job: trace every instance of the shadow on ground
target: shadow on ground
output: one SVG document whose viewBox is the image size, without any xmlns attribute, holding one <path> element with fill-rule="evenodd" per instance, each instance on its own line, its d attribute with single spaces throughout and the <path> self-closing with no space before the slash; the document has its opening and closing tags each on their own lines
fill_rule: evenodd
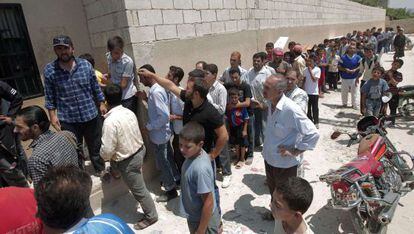
<svg viewBox="0 0 414 234">
<path fill-rule="evenodd" d="M 266 176 L 259 174 L 244 174 L 242 181 L 242 182 L 250 188 L 255 194 L 260 195 L 269 194 L 269 192 L 268 188 L 264 183 L 266 179 Z"/>
<path fill-rule="evenodd" d="M 315 213 L 307 216 L 305 215 L 305 219 L 309 225 L 309 226 L 314 233 L 328 233 L 332 234 L 347 233 L 356 233 L 350 218 L 350 213 L 347 211 L 337 210 L 324 206 Z"/>
<path fill-rule="evenodd" d="M 251 194 L 244 194 L 236 201 L 234 205 L 235 209 L 231 210 L 224 214 L 222 218 L 226 221 L 231 221 L 245 226 L 255 233 L 273 233 L 274 225 L 274 221 L 267 221 L 262 219 L 263 214 L 269 210 L 264 207 L 252 206 L 251 202 L 255 199 Z"/>
</svg>

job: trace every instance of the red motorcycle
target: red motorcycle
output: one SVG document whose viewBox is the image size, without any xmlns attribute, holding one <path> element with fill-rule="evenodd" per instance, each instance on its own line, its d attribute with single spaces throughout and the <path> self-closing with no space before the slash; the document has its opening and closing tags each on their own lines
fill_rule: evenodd
<svg viewBox="0 0 414 234">
<path fill-rule="evenodd" d="M 358 156 L 337 170 L 333 170 L 324 175 L 320 176 L 320 181 L 327 183 L 330 188 L 332 198 L 328 200 L 328 205 L 335 209 L 349 210 L 351 212 L 354 225 L 357 230 L 362 233 L 386 233 L 387 226 L 392 219 L 400 198 L 413 189 L 414 185 L 413 167 L 414 157 L 405 151 L 398 151 L 387 137 L 385 116 L 379 119 L 373 116 L 369 116 L 360 120 L 357 125 L 358 132 L 354 133 L 347 133 L 350 137 L 348 148 L 354 141 L 359 141 Z M 331 138 L 335 139 L 345 132 L 336 132 L 332 134 Z"/>
</svg>

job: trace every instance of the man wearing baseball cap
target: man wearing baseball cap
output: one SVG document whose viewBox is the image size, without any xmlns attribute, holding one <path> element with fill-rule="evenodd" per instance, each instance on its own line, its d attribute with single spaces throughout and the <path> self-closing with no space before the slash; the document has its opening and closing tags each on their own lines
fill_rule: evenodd
<svg viewBox="0 0 414 234">
<path fill-rule="evenodd" d="M 286 75 L 287 72 L 292 69 L 291 65 L 285 61 L 283 60 L 284 54 L 283 50 L 280 48 L 274 48 L 272 51 L 272 61 L 271 61 L 267 64 L 274 69 L 275 69 L 276 73 L 284 75 Z"/>
<path fill-rule="evenodd" d="M 53 48 L 56 55 L 57 59 L 46 65 L 44 69 L 45 99 L 45 106 L 49 113 L 51 125 L 58 131 L 65 130 L 73 132 L 77 139 L 78 145 L 82 144 L 84 137 L 88 147 L 89 155 L 97 175 L 101 176 L 105 168 L 104 163 L 99 154 L 101 143 L 101 125 L 96 104 L 97 103 L 102 114 L 108 112 L 104 103 L 104 96 L 98 84 L 92 65 L 86 60 L 74 57 L 74 49 L 72 41 L 70 37 L 64 35 L 60 35 L 53 38 Z M 79 164 L 83 164 L 82 158 Z"/>
</svg>

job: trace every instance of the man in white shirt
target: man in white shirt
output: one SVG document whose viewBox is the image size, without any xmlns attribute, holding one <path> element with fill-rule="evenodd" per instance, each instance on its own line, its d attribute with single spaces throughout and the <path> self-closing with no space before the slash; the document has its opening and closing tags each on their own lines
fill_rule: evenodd
<svg viewBox="0 0 414 234">
<path fill-rule="evenodd" d="M 297 72 L 292 70 L 292 71 L 287 72 L 286 76 L 287 82 L 287 88 L 285 92 L 286 97 L 290 98 L 293 101 L 298 105 L 299 105 L 304 112 L 305 113 L 307 113 L 308 100 L 309 100 L 307 93 L 302 89 L 297 86 L 298 81 Z"/>
<path fill-rule="evenodd" d="M 319 138 L 319 134 L 314 124 L 308 118 L 300 107 L 283 94 L 287 86 L 287 81 L 282 75 L 270 76 L 266 81 L 264 85 L 264 96 L 269 102 L 267 124 L 265 130 L 265 140 L 262 153 L 265 161 L 267 183 L 271 194 L 273 194 L 275 187 L 278 182 L 286 180 L 290 177 L 297 177 L 297 169 L 303 158 L 302 154 L 304 151 L 314 149 Z"/>
<path fill-rule="evenodd" d="M 209 92 L 207 96 L 208 101 L 216 108 L 224 120 L 224 115 L 226 110 L 227 104 L 227 91 L 225 87 L 221 83 L 217 81 L 217 75 L 218 69 L 215 64 L 207 64 L 205 67 L 205 79 L 206 83 L 209 88 Z M 220 163 L 222 169 L 223 179 L 222 188 L 226 188 L 230 186 L 232 173 L 231 170 L 231 160 L 228 147 L 228 143 L 227 141 L 218 158 L 216 159 L 216 163 Z"/>
<path fill-rule="evenodd" d="M 135 199 L 138 201 L 144 212 L 144 218 L 138 221 L 134 228 L 139 229 L 143 229 L 158 221 L 158 217 L 154 202 L 145 184 L 142 173 L 142 168 L 143 160 L 146 151 L 137 119 L 134 113 L 121 105 L 122 101 L 122 90 L 120 86 L 115 84 L 109 84 L 106 88 L 104 92 L 109 109 L 108 113 L 104 116 L 105 118 L 103 125 L 102 140 L 102 145 L 100 151 L 101 157 L 106 161 L 110 161 L 112 166 L 121 173 L 122 178 L 129 188 Z"/>
<path fill-rule="evenodd" d="M 320 78 L 321 74 L 321 70 L 319 67 L 315 66 L 315 57 L 311 56 L 306 60 L 306 65 L 307 67 L 304 72 L 305 78 L 304 90 L 305 90 L 308 95 L 309 99 L 308 104 L 308 108 L 307 115 L 310 120 L 315 124 L 316 128 L 319 128 L 319 110 L 318 106 L 319 92 L 318 82 Z"/>
<path fill-rule="evenodd" d="M 231 78 L 229 73 L 230 69 L 234 68 L 238 68 L 240 71 L 241 75 L 243 75 L 248 71 L 242 67 L 241 66 L 241 56 L 240 52 L 236 51 L 235 51 L 231 53 L 230 60 L 230 67 L 227 67 L 224 71 L 222 75 L 219 80 L 224 84 L 232 84 L 233 82 Z"/>
<path fill-rule="evenodd" d="M 257 52 L 259 53 L 254 54 L 252 59 L 253 61 L 253 67 L 249 69 L 247 73 L 241 77 L 242 82 L 244 82 L 250 85 L 252 93 L 251 106 L 253 110 L 255 118 L 255 122 L 254 124 L 255 128 L 254 133 L 255 131 L 254 139 L 255 137 L 255 146 L 261 146 L 264 140 L 263 128 L 265 124 L 267 115 L 267 108 L 265 99 L 263 96 L 263 85 L 266 79 L 273 73 L 265 67 L 266 54 L 262 52 Z"/>
</svg>

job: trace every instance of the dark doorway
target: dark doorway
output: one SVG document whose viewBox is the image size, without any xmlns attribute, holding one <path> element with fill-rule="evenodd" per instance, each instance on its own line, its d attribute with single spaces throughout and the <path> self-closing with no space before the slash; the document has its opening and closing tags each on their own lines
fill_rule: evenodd
<svg viewBox="0 0 414 234">
<path fill-rule="evenodd" d="M 19 91 L 19 92 L 25 99 L 37 97 L 43 95 L 43 88 L 34 54 L 26 25 L 21 5 L 19 4 L 0 4 L 0 80 L 4 81 Z"/>
</svg>

